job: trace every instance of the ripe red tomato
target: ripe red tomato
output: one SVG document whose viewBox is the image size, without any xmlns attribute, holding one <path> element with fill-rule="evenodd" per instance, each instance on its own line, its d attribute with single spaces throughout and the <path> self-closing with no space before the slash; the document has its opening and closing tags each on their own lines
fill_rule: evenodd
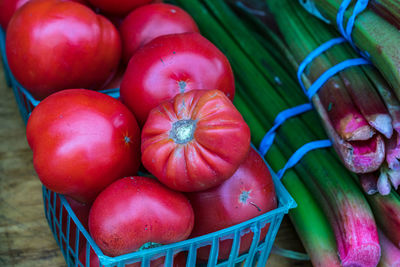
<svg viewBox="0 0 400 267">
<path fill-rule="evenodd" d="M 226 228 L 253 218 L 277 207 L 277 201 L 273 181 L 270 173 L 261 156 L 252 148 L 251 148 L 247 158 L 240 166 L 233 176 L 218 186 L 205 191 L 191 193 L 187 194 L 195 213 L 195 225 L 191 237 L 202 235 Z M 228 259 L 232 244 L 232 239 L 228 239 L 220 242 L 219 247 L 219 259 Z M 239 254 L 247 251 L 250 247 L 253 237 L 253 233 L 248 233 L 241 237 Z M 205 247 L 198 250 L 198 259 L 207 260 L 209 255 L 210 247 Z M 260 240 L 264 238 L 268 229 L 268 225 L 262 229 Z"/>
<path fill-rule="evenodd" d="M 151 111 L 142 131 L 142 162 L 145 168 L 170 188 L 180 191 L 187 192 L 204 190 L 217 185 L 230 177 L 236 170 L 246 157 L 250 146 L 250 130 L 239 112 L 228 98 L 220 90 L 193 90 L 183 94 L 179 94 L 173 99 L 163 103 Z"/>
<path fill-rule="evenodd" d="M 189 32 L 199 32 L 197 25 L 191 16 L 184 10 L 174 5 L 161 3 L 157 4 L 153 4 L 145 5 L 134 10 L 126 17 L 119 28 L 121 35 L 123 51 L 123 61 L 127 64 L 129 60 L 136 50 L 156 37 L 169 34 Z"/>
<path fill-rule="evenodd" d="M 195 89 L 217 89 L 223 91 L 232 101 L 235 89 L 233 72 L 227 59 L 223 53 L 219 50 L 209 41 L 198 33 L 183 33 L 161 36 L 156 38 L 136 51 L 129 63 L 125 74 L 122 81 L 120 91 L 122 100 L 133 112 L 138 121 L 139 125 L 143 125 L 151 109 L 163 102 L 173 98 L 176 94 Z"/>
<path fill-rule="evenodd" d="M 70 1 L 54 0 L 35 0 L 27 3 L 17 10 L 9 24 L 6 37 L 6 48 L 7 58 L 12 72 L 18 81 L 38 99 L 42 99 L 52 93 L 63 89 L 76 88 L 98 89 L 110 79 L 117 69 L 121 55 L 121 41 L 117 29 L 105 18 L 96 14 L 89 8 L 81 4 Z"/>
<path fill-rule="evenodd" d="M 140 160 L 140 130 L 132 113 L 121 103 L 111 97 L 98 92 L 82 89 L 70 89 L 53 94 L 41 102 L 33 111 L 28 121 L 27 128 L 27 140 L 33 151 L 33 163 L 39 178 L 45 186 L 53 191 L 70 196 L 79 201 L 87 203 L 93 201 L 97 194 L 116 179 L 135 174 L 139 168 Z"/>
<path fill-rule="evenodd" d="M 5 31 L 11 18 L 17 9 L 18 9 L 30 0 L 1 0 L 0 3 L 0 25 Z M 66 1 L 72 1 L 81 3 L 87 5 L 86 0 L 63 0 Z"/>
<path fill-rule="evenodd" d="M 88 0 L 92 5 L 98 8 L 103 12 L 107 14 L 118 15 L 125 15 L 127 14 L 134 9 L 142 5 L 148 4 L 152 2 L 152 0 Z"/>
<path fill-rule="evenodd" d="M 167 244 L 184 240 L 189 236 L 192 230 L 194 220 L 193 211 L 189 202 L 183 194 L 169 189 L 162 185 L 155 178 L 141 177 L 138 176 L 134 177 L 127 177 L 116 181 L 99 194 L 92 206 L 89 216 L 89 230 L 95 242 L 101 249 L 104 254 L 111 256 L 115 256 L 136 251 L 145 244 L 150 242 L 161 244 Z"/>
</svg>

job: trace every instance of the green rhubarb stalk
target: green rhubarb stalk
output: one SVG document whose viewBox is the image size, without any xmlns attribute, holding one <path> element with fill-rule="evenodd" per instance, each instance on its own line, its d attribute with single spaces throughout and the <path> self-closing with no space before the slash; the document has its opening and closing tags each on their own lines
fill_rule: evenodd
<svg viewBox="0 0 400 267">
<path fill-rule="evenodd" d="M 315 96 L 313 100 L 314 105 L 318 113 L 321 118 L 326 132 L 333 143 L 335 149 L 346 167 L 350 170 L 356 173 L 365 173 L 377 170 L 382 163 L 385 157 L 384 141 L 380 135 L 376 135 L 366 141 L 351 142 L 347 142 L 339 136 L 330 122 L 328 114 L 330 110 L 326 110 L 319 97 Z M 303 81 L 308 88 L 310 84 L 307 78 L 303 75 Z M 297 63 L 290 60 L 293 66 L 297 68 Z M 295 16 L 291 14 L 286 16 L 292 18 Z"/>
<path fill-rule="evenodd" d="M 282 178 L 282 182 L 297 204 L 297 208 L 289 210 L 289 215 L 295 229 L 307 253 L 310 257 L 311 261 L 315 267 L 328 267 L 341 266 L 337 254 L 336 242 L 332 230 L 326 217 L 317 203 L 300 179 L 294 170 L 288 170 Z M 235 97 L 234 102 L 235 105 L 241 113 L 251 129 L 252 137 L 253 142 L 259 143 L 265 132 L 264 128 L 257 119 L 252 110 L 245 102 L 239 90 Z M 269 163 L 273 169 L 278 170 L 286 162 L 286 158 L 282 154 L 275 145 L 270 149 L 269 153 L 273 159 Z"/>
<path fill-rule="evenodd" d="M 359 15 L 355 21 L 352 37 L 355 44 L 361 51 L 366 51 L 370 59 L 374 64 L 377 67 L 394 90 L 398 99 L 400 99 L 400 49 L 399 45 L 400 41 L 400 34 L 398 29 L 372 11 L 368 9 Z M 336 27 L 336 16 L 342 0 L 315 0 L 313 1 L 320 12 L 326 18 Z M 352 8 L 350 8 L 345 14 L 345 23 L 352 13 Z"/>
<path fill-rule="evenodd" d="M 346 88 L 355 104 L 369 124 L 388 138 L 390 138 L 393 132 L 392 121 L 391 117 L 388 112 L 378 93 L 363 71 L 361 66 L 353 66 L 353 67 L 342 70 L 339 74 L 343 81 Z M 299 38 L 314 39 L 318 45 L 337 37 L 337 34 L 333 34 L 329 29 L 326 24 L 309 14 L 298 5 L 294 4 L 292 10 L 295 11 L 290 14 L 297 15 L 298 21 L 302 21 L 302 25 L 308 29 L 309 35 L 307 36 L 299 36 Z M 346 42 L 344 43 L 333 47 L 325 52 L 332 66 L 348 59 L 359 57 Z M 375 69 L 370 71 L 378 72 Z"/>
<path fill-rule="evenodd" d="M 340 75 L 351 95 L 354 102 L 370 125 L 382 133 L 389 138 L 394 130 L 391 124 L 391 118 L 386 108 L 375 89 L 364 74 L 360 72 L 359 67 L 353 67 L 340 72 Z M 265 25 L 261 25 L 261 22 L 253 17 L 249 16 L 248 12 L 243 6 L 242 1 L 235 1 L 235 8 L 241 11 L 241 15 L 245 15 L 247 20 L 251 20 L 253 24 L 258 28 L 256 29 L 269 39 L 269 43 L 259 38 L 263 45 L 268 49 L 275 52 L 278 50 L 281 57 L 284 56 L 288 57 L 288 55 L 284 50 L 280 41 L 277 37 L 271 30 L 265 29 Z M 327 27 L 321 22 L 311 16 L 306 14 L 301 8 L 297 8 L 297 12 L 302 12 L 299 17 L 303 22 L 309 28 L 314 28 L 308 31 L 309 36 L 305 39 L 312 39 L 311 34 L 318 45 L 338 36 L 331 34 Z M 352 55 L 344 46 L 340 45 L 329 49 L 326 54 L 332 65 L 350 58 L 357 57 L 353 51 Z M 261 54 L 254 51 L 261 51 L 255 47 L 251 49 L 246 46 L 245 51 L 254 55 L 253 58 L 263 58 Z M 244 31 L 249 34 L 241 41 L 248 43 L 253 38 L 254 32 Z M 259 13 L 265 13 L 266 5 L 257 5 Z M 271 38 L 278 49 L 270 49 Z M 295 94 L 291 99 L 303 98 Z M 235 31 L 240 30 L 235 22 Z M 212 3 L 221 5 L 219 1 L 217 2 L 213 1 Z M 237 35 L 232 35 L 238 39 L 240 38 Z M 301 93 L 297 89 L 294 93 Z"/>
<path fill-rule="evenodd" d="M 361 263 L 365 267 L 378 262 L 380 250 L 378 242 L 375 223 L 370 209 L 359 189 L 352 179 L 351 175 L 337 162 L 335 157 L 325 149 L 320 149 L 308 154 L 302 159 L 302 164 L 296 165 L 296 170 L 302 166 L 307 169 L 303 171 L 308 173 L 304 181 L 308 188 L 314 189 L 313 194 L 317 196 L 319 201 L 326 202 L 322 205 L 326 214 L 330 214 L 330 222 L 334 226 L 335 236 L 337 241 L 342 262 L 344 265 Z M 257 106 L 269 106 L 263 115 L 271 124 L 278 112 L 287 107 L 285 103 L 249 60 L 220 26 L 216 22 L 213 17 L 209 15 L 208 10 L 197 1 L 187 1 L 178 1 L 195 19 L 203 33 L 227 55 L 235 72 L 238 82 L 243 84 L 247 93 L 251 94 L 259 100 Z M 298 118 L 293 118 L 285 123 L 280 129 L 276 140 L 280 149 L 289 148 L 291 153 L 303 144 L 315 139 L 307 127 Z M 273 160 L 267 153 L 267 161 Z M 288 151 L 284 154 L 289 157 Z"/>
<path fill-rule="evenodd" d="M 325 109 L 329 111 L 328 115 L 334 128 L 341 138 L 347 141 L 358 140 L 367 140 L 375 133 L 355 106 L 342 81 L 337 74 L 328 80 L 322 87 L 316 96 L 319 96 L 321 102 Z M 300 37 L 309 35 L 307 31 L 301 24 L 292 8 L 295 2 L 289 2 L 273 1 L 267 2 L 275 18 L 289 48 L 298 63 L 302 62 L 305 57 L 318 46 L 312 39 Z M 304 74 L 312 81 L 316 80 L 322 73 L 332 66 L 325 54 L 322 54 L 309 64 Z"/>
</svg>

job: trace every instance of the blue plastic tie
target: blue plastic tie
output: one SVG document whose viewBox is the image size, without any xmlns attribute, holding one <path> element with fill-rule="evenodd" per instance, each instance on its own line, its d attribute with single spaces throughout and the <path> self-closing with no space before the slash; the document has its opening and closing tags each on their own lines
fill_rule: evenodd
<svg viewBox="0 0 400 267">
<path fill-rule="evenodd" d="M 304 92 L 310 101 L 312 98 L 330 78 L 344 69 L 354 66 L 366 64 L 371 64 L 370 61 L 363 58 L 359 58 L 349 59 L 337 64 L 326 71 L 307 89 L 306 89 L 301 77 L 308 64 L 309 64 L 317 57 L 324 52 L 331 48 L 332 46 L 346 42 L 346 39 L 339 37 L 330 40 L 324 43 L 311 52 L 300 64 L 297 73 L 297 77 L 301 87 Z"/>
<path fill-rule="evenodd" d="M 259 146 L 259 151 L 261 155 L 265 156 L 265 155 L 270 148 L 273 143 L 276 133 L 277 128 L 280 126 L 288 119 L 303 113 L 312 109 L 313 107 L 311 103 L 307 103 L 291 108 L 287 109 L 281 112 L 276 116 L 273 127 L 266 133 L 261 142 Z"/>
<path fill-rule="evenodd" d="M 289 159 L 283 168 L 277 172 L 277 175 L 279 179 L 281 179 L 286 171 L 290 168 L 294 167 L 302 158 L 302 157 L 310 151 L 317 149 L 324 148 L 326 148 L 332 146 L 332 142 L 328 139 L 324 140 L 313 141 L 308 143 L 299 148 Z"/>
<path fill-rule="evenodd" d="M 353 12 L 348 21 L 345 30 L 343 25 L 344 23 L 344 15 L 350 4 L 352 0 L 343 0 L 338 10 L 337 16 L 336 19 L 337 25 L 340 32 L 344 37 L 347 41 L 349 41 L 352 46 L 355 47 L 355 46 L 352 39 L 352 33 L 356 17 L 362 12 L 364 11 L 368 4 L 368 0 L 358 0 L 355 5 Z"/>
<path fill-rule="evenodd" d="M 301 87 L 302 88 L 304 93 L 307 95 L 307 91 L 301 79 L 301 76 L 306 68 L 308 64 L 310 64 L 314 59 L 333 46 L 342 43 L 346 41 L 343 37 L 339 37 L 330 40 L 322 44 L 310 53 L 300 64 L 297 73 L 297 77 Z M 307 98 L 311 99 L 311 96 Z"/>
</svg>

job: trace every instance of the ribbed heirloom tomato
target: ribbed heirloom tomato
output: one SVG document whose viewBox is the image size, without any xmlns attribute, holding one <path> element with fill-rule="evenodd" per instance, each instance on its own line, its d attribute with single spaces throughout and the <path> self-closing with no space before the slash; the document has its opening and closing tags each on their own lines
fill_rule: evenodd
<svg viewBox="0 0 400 267">
<path fill-rule="evenodd" d="M 119 101 L 99 92 L 81 89 L 68 89 L 53 94 L 39 103 L 29 118 L 27 126 L 27 140 L 33 152 L 33 163 L 39 178 L 45 186 L 55 192 L 68 195 L 79 201 L 88 203 L 94 200 L 98 193 L 115 180 L 123 177 L 136 174 L 140 164 L 140 130 L 132 113 Z"/>
<path fill-rule="evenodd" d="M 151 109 L 163 102 L 173 98 L 176 94 L 195 89 L 217 89 L 223 92 L 233 101 L 235 90 L 233 73 L 229 62 L 223 53 L 209 41 L 198 33 L 188 33 L 174 34 L 161 36 L 154 39 L 136 51 L 130 60 L 121 84 L 121 99 L 133 112 L 138 121 L 139 125 L 143 125 Z"/>
<path fill-rule="evenodd" d="M 117 29 L 105 18 L 95 13 L 88 7 L 76 2 L 57 0 L 34 0 L 25 4 L 15 12 L 7 28 L 6 43 L 6 52 L 11 71 L 18 81 L 39 100 L 44 98 L 54 92 L 65 89 L 75 88 L 100 89 L 114 74 L 118 66 L 121 56 L 121 41 Z"/>
<path fill-rule="evenodd" d="M 142 156 L 142 162 L 146 169 L 159 179 L 162 183 L 175 190 L 186 192 L 205 190 L 221 183 L 232 175 L 246 157 L 250 147 L 250 130 L 240 113 L 226 96 L 220 90 L 194 90 L 178 95 L 173 99 L 165 102 L 152 110 L 142 130 L 142 142 L 141 146 Z"/>
</svg>

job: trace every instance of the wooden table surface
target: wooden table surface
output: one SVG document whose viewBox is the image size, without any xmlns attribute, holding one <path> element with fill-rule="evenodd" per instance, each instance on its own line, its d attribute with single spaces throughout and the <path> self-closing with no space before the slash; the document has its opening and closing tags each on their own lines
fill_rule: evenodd
<svg viewBox="0 0 400 267">
<path fill-rule="evenodd" d="M 27 143 L 25 135 L 25 126 L 21 117 L 11 88 L 7 87 L 3 69 L 0 64 L 0 195 L 0 266 L 37 267 L 63 267 L 67 265 L 53 237 L 44 215 L 41 188 L 41 184 L 35 173 L 32 162 L 32 153 Z M 291 225 L 286 215 L 275 242 L 280 247 L 303 252 L 302 246 Z M 276 266 L 281 267 L 292 266 L 307 267 L 312 266 L 309 262 L 291 260 L 271 253 L 267 266 Z"/>
</svg>

